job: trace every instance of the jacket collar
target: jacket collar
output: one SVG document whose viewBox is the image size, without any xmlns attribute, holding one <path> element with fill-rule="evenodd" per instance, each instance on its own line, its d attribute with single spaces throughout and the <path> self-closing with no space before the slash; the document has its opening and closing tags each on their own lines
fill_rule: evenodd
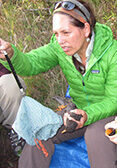
<svg viewBox="0 0 117 168">
<path fill-rule="evenodd" d="M 102 58 L 104 54 L 105 54 L 112 44 L 113 42 L 113 34 L 111 30 L 108 26 L 104 25 L 105 24 L 96 23 L 96 25 L 94 31 L 95 33 L 94 46 L 89 62 L 88 67 L 86 71 L 87 72 L 98 60 Z"/>
</svg>

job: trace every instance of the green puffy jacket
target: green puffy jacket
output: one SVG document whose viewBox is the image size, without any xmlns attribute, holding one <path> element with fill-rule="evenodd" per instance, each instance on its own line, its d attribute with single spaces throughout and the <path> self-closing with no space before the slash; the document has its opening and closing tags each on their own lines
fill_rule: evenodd
<svg viewBox="0 0 117 168">
<path fill-rule="evenodd" d="M 11 60 L 18 74 L 25 76 L 34 75 L 43 72 L 47 71 L 52 68 L 59 64 L 67 80 L 70 87 L 69 93 L 77 107 L 86 111 L 88 118 L 87 122 L 84 124 L 86 125 L 90 124 L 98 120 L 117 114 L 117 41 L 113 39 L 113 35 L 111 29 L 105 25 L 96 23 L 95 30 L 95 38 L 93 51 L 89 61 L 88 67 L 84 76 L 81 75 L 76 69 L 72 61 L 72 57 L 65 54 L 62 49 L 59 45 L 54 35 L 53 36 L 49 44 L 31 51 L 25 54 L 21 52 L 13 45 L 14 51 L 14 55 Z"/>
</svg>

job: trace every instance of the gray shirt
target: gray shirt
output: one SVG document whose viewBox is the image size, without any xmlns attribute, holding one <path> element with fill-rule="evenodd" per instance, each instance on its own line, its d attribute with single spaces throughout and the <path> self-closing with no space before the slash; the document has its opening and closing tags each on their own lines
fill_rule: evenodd
<svg viewBox="0 0 117 168">
<path fill-rule="evenodd" d="M 84 76 L 85 74 L 85 70 L 87 69 L 90 58 L 93 48 L 94 42 L 94 36 L 95 36 L 94 32 L 92 32 L 92 36 L 89 44 L 86 51 L 86 66 L 85 67 L 82 65 L 82 61 L 80 57 L 77 53 L 75 54 L 74 55 L 74 56 L 79 63 L 81 63 L 79 66 L 80 66 L 81 72 Z M 83 72 L 84 72 L 84 73 L 83 74 Z"/>
</svg>

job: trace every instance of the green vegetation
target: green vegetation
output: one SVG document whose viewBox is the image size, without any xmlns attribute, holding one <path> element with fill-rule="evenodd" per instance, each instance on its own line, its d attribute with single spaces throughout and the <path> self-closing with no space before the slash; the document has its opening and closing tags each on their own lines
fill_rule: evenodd
<svg viewBox="0 0 117 168">
<path fill-rule="evenodd" d="M 48 43 L 52 34 L 52 14 L 53 4 L 56 0 L 3 0 L 0 7 L 0 37 L 14 44 L 21 50 L 24 52 L 26 52 L 34 48 L 36 48 L 45 44 Z M 36 76 L 32 77 L 28 77 L 24 78 L 25 81 L 27 85 L 27 95 L 29 95 L 36 99 L 40 102 L 44 104 L 53 108 L 55 108 L 55 102 L 53 102 L 52 97 L 56 95 L 60 95 L 64 97 L 66 91 L 67 85 L 66 81 L 59 67 L 57 67 L 52 70 L 46 73 L 40 74 Z M 91 3 L 94 9 L 95 14 L 98 21 L 105 24 L 109 25 L 112 29 L 115 38 L 117 39 L 117 0 L 90 0 Z"/>
</svg>

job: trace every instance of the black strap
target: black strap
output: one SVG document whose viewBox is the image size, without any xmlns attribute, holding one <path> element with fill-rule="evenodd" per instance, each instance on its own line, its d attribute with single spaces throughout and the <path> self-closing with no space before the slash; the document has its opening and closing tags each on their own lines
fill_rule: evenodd
<svg viewBox="0 0 117 168">
<path fill-rule="evenodd" d="M 5 51 L 4 50 L 4 54 L 7 61 L 12 72 L 15 78 L 18 85 L 20 89 L 24 89 L 23 88 L 19 79 L 17 75 L 13 66 L 9 57 L 8 56 L 7 52 Z"/>
</svg>

